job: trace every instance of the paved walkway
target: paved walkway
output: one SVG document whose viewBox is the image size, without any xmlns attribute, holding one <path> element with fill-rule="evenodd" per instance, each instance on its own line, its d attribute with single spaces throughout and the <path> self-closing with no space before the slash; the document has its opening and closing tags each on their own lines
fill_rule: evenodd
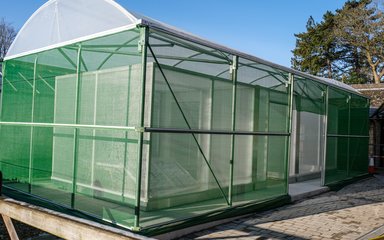
<svg viewBox="0 0 384 240">
<path fill-rule="evenodd" d="M 384 225 L 384 176 L 376 176 L 348 186 L 337 192 L 330 192 L 269 211 L 263 212 L 222 225 L 183 237 L 182 239 L 293 239 L 301 240 L 306 239 L 356 239 L 360 238 L 364 239 L 365 235 Z"/>
</svg>

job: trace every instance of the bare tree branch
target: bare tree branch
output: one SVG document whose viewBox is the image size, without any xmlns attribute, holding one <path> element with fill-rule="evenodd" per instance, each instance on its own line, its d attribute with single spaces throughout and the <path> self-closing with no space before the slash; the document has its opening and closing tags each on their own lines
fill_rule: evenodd
<svg viewBox="0 0 384 240">
<path fill-rule="evenodd" d="M 10 23 L 6 22 L 4 18 L 1 18 L 0 21 L 0 60 L 1 62 L 4 58 L 16 35 L 17 33 L 13 26 Z"/>
</svg>

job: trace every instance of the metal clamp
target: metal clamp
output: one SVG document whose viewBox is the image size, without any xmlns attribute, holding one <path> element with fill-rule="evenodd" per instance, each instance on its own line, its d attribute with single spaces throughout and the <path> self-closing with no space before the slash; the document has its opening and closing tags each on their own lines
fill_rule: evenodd
<svg viewBox="0 0 384 240">
<path fill-rule="evenodd" d="M 141 132 L 145 132 L 145 128 L 143 127 L 135 127 L 135 132 L 139 132 L 140 133 Z"/>
</svg>

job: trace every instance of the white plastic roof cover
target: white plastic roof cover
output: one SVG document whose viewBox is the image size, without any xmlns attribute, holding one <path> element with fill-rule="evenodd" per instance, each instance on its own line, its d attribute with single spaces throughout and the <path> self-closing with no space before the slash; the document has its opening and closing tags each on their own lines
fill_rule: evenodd
<svg viewBox="0 0 384 240">
<path fill-rule="evenodd" d="M 8 52 L 6 57 L 9 57 L 54 45 L 87 36 L 136 23 L 137 19 L 118 4 L 112 0 L 50 0 L 41 7 L 32 15 L 19 32 Z"/>
<path fill-rule="evenodd" d="M 140 24 L 147 25 L 153 28 L 160 29 L 164 31 L 194 42 L 258 62 L 292 73 L 317 79 L 318 81 L 354 92 L 359 93 L 355 89 L 343 83 L 330 79 L 313 76 L 290 69 L 238 51 L 211 42 L 161 22 L 133 12 L 129 12 L 114 1 L 112 0 L 50 0 L 32 15 L 19 32 L 7 53 L 6 59 L 14 58 L 20 55 L 24 55 L 34 52 L 38 52 L 44 49 L 49 49 L 67 42 L 83 38 L 89 38 L 93 35 L 115 30 L 124 27 Z"/>
</svg>

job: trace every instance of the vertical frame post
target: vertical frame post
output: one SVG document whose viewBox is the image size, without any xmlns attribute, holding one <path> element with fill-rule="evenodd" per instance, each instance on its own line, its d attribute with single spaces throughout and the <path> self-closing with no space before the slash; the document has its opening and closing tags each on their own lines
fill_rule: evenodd
<svg viewBox="0 0 384 240">
<path fill-rule="evenodd" d="M 211 91 L 210 95 L 211 99 L 210 120 L 210 124 L 209 129 L 213 129 L 214 118 L 215 100 L 215 81 L 217 80 L 212 79 L 211 86 Z M 204 170 L 200 172 L 200 178 L 204 180 L 202 181 L 207 181 L 208 183 L 209 175 L 210 173 L 208 169 L 204 169 Z M 210 147 L 212 143 L 214 139 L 213 140 L 212 134 L 209 134 L 209 145 Z M 209 149 L 208 155 L 211 156 L 211 149 Z"/>
<path fill-rule="evenodd" d="M 329 86 L 326 86 L 325 97 L 325 115 L 323 119 L 324 130 L 323 131 L 323 137 L 324 135 L 323 142 L 324 145 L 323 150 L 323 159 L 321 173 L 321 186 L 324 186 L 326 182 L 325 183 L 326 171 L 326 166 L 327 154 L 327 150 L 328 130 L 328 121 L 329 101 Z"/>
<path fill-rule="evenodd" d="M 125 194 L 126 180 L 126 176 L 127 160 L 128 156 L 127 151 L 128 147 L 128 143 L 127 141 L 129 136 L 128 131 L 125 131 L 124 136 L 125 134 L 125 141 L 126 141 L 124 145 L 124 155 L 123 174 L 122 193 L 121 192 L 122 202 L 124 202 Z M 129 106 L 130 102 L 131 82 L 131 74 L 132 68 L 133 67 L 129 66 L 128 71 L 128 80 L 127 78 L 128 84 L 127 92 L 126 111 L 127 109 L 125 125 L 126 126 L 128 127 L 129 123 L 129 116 L 130 116 L 129 112 L 130 108 Z"/>
<path fill-rule="evenodd" d="M 289 72 L 288 77 L 289 92 L 288 119 L 288 124 L 287 129 L 289 136 L 287 140 L 286 141 L 286 155 L 285 153 L 286 158 L 285 162 L 284 162 L 286 178 L 286 185 L 285 183 L 286 188 L 285 190 L 288 195 L 289 191 L 289 170 L 291 154 L 290 155 L 292 140 L 292 126 L 293 120 L 292 122 L 293 112 L 294 91 L 294 76 L 291 72 L 290 74 Z"/>
<path fill-rule="evenodd" d="M 231 64 L 230 69 L 232 84 L 232 107 L 231 111 L 232 119 L 232 131 L 234 132 L 236 129 L 236 109 L 237 87 L 237 82 L 238 60 L 238 56 L 233 56 L 232 66 Z M 235 147 L 235 135 L 233 132 L 231 139 L 231 149 L 230 170 L 230 181 L 228 195 L 228 202 L 230 206 L 232 206 L 233 200 L 232 196 L 233 194 L 233 187 L 234 169 Z"/>
<path fill-rule="evenodd" d="M 2 117 L 3 95 L 4 84 L 5 76 L 6 62 L 1 62 L 2 74 L 2 82 L 0 88 L 0 121 L 2 121 Z M 1 126 L 0 124 L 0 128 L 1 130 Z"/>
<path fill-rule="evenodd" d="M 134 226 L 133 231 L 140 231 L 140 206 L 141 196 L 142 168 L 143 146 L 144 131 L 145 99 L 146 74 L 147 66 L 147 48 L 149 36 L 149 31 L 148 27 L 140 27 L 140 31 L 139 50 L 142 55 L 142 59 L 141 68 L 142 66 L 141 79 L 142 82 L 141 87 L 142 88 L 141 99 L 140 122 L 138 142 L 138 161 L 136 179 L 136 196 L 135 211 Z"/>
<path fill-rule="evenodd" d="M 34 126 L 31 126 L 30 135 L 29 157 L 29 183 L 28 188 L 30 194 L 32 189 L 33 173 L 33 140 L 34 130 Z M 36 77 L 37 73 L 36 68 L 37 68 L 38 56 L 36 55 L 34 63 L 33 81 L 32 88 L 32 96 L 31 115 L 31 123 L 35 122 L 34 121 L 35 104 L 36 84 Z"/>
<path fill-rule="evenodd" d="M 6 62 L 0 62 L 2 70 L 2 80 L 0 88 L 0 122 L 2 121 L 3 109 L 3 98 L 4 90 L 3 92 L 4 87 L 4 83 L 6 72 L 5 73 L 6 66 Z M 1 175 L 0 184 L 0 196 L 1 196 L 2 178 L 2 172 L 1 174 L 2 168 L 2 162 L 0 162 L 0 171 Z M 2 126 L 0 123 L 0 131 L 1 131 Z"/>
<path fill-rule="evenodd" d="M 348 107 L 348 127 L 347 132 L 348 130 L 348 135 L 352 135 L 351 134 L 350 129 L 351 110 L 351 106 L 352 96 L 353 95 L 349 94 L 347 99 Z M 347 178 L 349 177 L 350 173 L 350 143 L 351 137 L 349 136 L 347 138 Z"/>
<path fill-rule="evenodd" d="M 270 135 L 265 135 L 264 138 L 265 142 L 264 143 L 264 154 L 263 175 L 263 179 L 265 182 L 266 183 L 268 182 L 268 178 L 269 160 L 269 148 L 271 147 L 269 143 Z M 270 127 L 271 107 L 271 92 L 269 89 L 267 92 L 267 106 L 265 111 L 267 122 L 266 120 L 265 127 L 265 131 L 269 133 L 270 131 Z"/>
<path fill-rule="evenodd" d="M 74 120 L 75 124 L 79 124 L 80 103 L 81 81 L 81 57 L 82 45 L 80 44 L 78 48 L 77 63 L 76 78 L 75 91 L 76 89 L 75 98 L 75 108 L 74 115 L 75 113 Z M 75 205 L 75 194 L 77 190 L 77 177 L 78 149 L 79 139 L 78 141 L 79 129 L 75 126 L 74 132 L 74 136 L 73 157 L 73 173 L 72 180 L 73 178 L 72 185 L 71 206 L 73 209 Z"/>
<path fill-rule="evenodd" d="M 295 99 L 296 111 L 295 122 L 295 126 L 292 125 L 291 137 L 291 149 L 293 149 L 294 153 L 293 157 L 291 153 L 290 157 L 293 159 L 290 159 L 290 164 L 289 168 L 291 165 L 291 161 L 294 161 L 295 165 L 294 166 L 294 173 L 297 177 L 300 173 L 300 128 L 301 116 L 301 112 L 300 110 L 302 105 L 301 102 L 301 98 L 299 97 Z M 293 146 L 292 147 L 293 143 L 295 143 L 295 146 Z M 292 122 L 293 120 L 293 115 L 292 117 Z M 295 141 L 292 140 L 295 139 Z"/>
</svg>

